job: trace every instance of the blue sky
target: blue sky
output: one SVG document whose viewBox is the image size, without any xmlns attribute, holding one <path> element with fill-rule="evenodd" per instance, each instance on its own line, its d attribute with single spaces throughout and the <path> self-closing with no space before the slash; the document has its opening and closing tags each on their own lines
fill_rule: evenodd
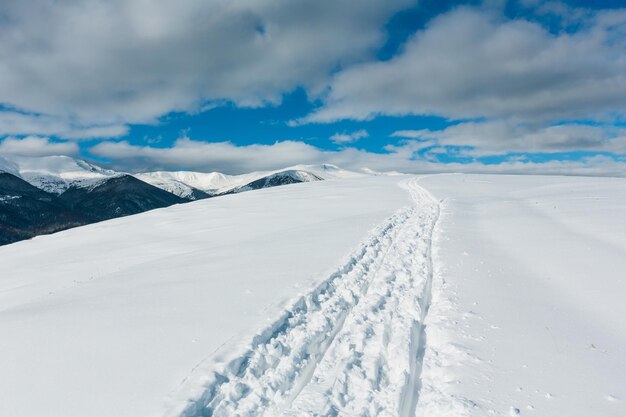
<svg viewBox="0 0 626 417">
<path fill-rule="evenodd" d="M 448 1 L 374 0 L 356 7 L 352 1 L 266 0 L 233 2 L 188 0 L 175 7 L 165 1 L 157 1 L 147 10 L 144 2 L 119 0 L 101 4 L 86 1 L 22 2 L 10 0 L 0 5 L 0 56 L 0 154 L 41 156 L 66 153 L 128 171 L 166 169 L 237 172 L 274 168 L 301 163 L 333 163 L 356 169 L 366 167 L 385 171 L 440 172 L 444 171 L 626 175 L 626 79 L 626 12 L 617 1 Z"/>
</svg>

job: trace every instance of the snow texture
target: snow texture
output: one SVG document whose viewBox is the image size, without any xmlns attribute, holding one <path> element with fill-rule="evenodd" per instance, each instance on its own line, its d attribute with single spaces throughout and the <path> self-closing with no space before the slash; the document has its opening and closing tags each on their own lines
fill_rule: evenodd
<svg viewBox="0 0 626 417">
<path fill-rule="evenodd" d="M 423 349 L 423 322 L 429 307 L 432 272 L 430 248 L 432 230 L 438 215 L 438 205 L 428 194 L 419 188 L 414 179 L 408 185 L 417 207 L 402 210 L 391 218 L 334 273 L 311 293 L 297 300 L 282 317 L 256 336 L 245 354 L 226 364 L 223 369 L 212 376 L 204 394 L 181 414 L 186 417 L 211 416 L 264 416 L 339 415 L 368 416 L 391 415 L 410 416 L 415 410 L 421 366 L 420 353 Z"/>
<path fill-rule="evenodd" d="M 626 308 L 623 298 L 626 293 L 626 183 L 625 179 L 545 176 L 436 175 L 421 179 L 420 184 L 442 201 L 439 232 L 435 234 L 433 298 L 425 324 L 427 341 L 417 417 L 448 416 L 515 416 L 621 417 L 626 415 Z"/>
<path fill-rule="evenodd" d="M 389 416 L 436 417 L 518 416 L 623 417 L 626 413 L 626 339 L 624 295 L 626 291 L 626 179 L 563 177 L 466 175 L 398 176 L 346 173 L 329 167 L 336 180 L 305 183 L 204 200 L 40 237 L 0 248 L 0 416 L 25 417 Z"/>
<path fill-rule="evenodd" d="M 399 180 L 383 177 L 338 181 L 318 181 L 208 199 L 90 225 L 0 247 L 0 265 L 0 416 L 23 417 L 126 417 L 161 416 L 202 394 L 210 371 L 240 355 L 257 331 L 282 316 L 294 298 L 307 293 L 330 274 L 370 231 L 399 208 L 411 203 L 406 191 L 396 186 Z"/>
</svg>

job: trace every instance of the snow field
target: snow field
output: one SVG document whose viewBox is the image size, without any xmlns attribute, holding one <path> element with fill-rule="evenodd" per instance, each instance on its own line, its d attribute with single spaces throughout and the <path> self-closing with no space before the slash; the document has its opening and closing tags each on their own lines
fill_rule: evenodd
<svg viewBox="0 0 626 417">
<path fill-rule="evenodd" d="M 414 412 L 419 388 L 420 358 L 423 351 L 423 321 L 428 310 L 432 272 L 430 256 L 430 239 L 438 214 L 438 205 L 413 179 L 407 185 L 417 207 L 402 209 L 388 220 L 352 255 L 348 261 L 310 294 L 299 299 L 281 318 L 255 337 L 246 354 L 229 362 L 213 375 L 203 395 L 183 412 L 183 417 L 216 416 L 287 416 L 310 415 L 409 416 Z"/>
<path fill-rule="evenodd" d="M 307 294 L 330 276 L 375 228 L 411 201 L 408 193 L 397 185 L 403 178 L 371 177 L 290 185 L 204 200 L 95 224 L 0 247 L 0 417 L 146 417 L 179 416 L 190 400 L 197 401 L 205 390 L 208 377 L 223 365 L 245 354 L 254 335 L 278 319 L 303 294 Z"/>
<path fill-rule="evenodd" d="M 623 296 L 626 292 L 626 183 L 625 179 L 545 176 L 433 175 L 421 179 L 420 184 L 442 201 L 433 254 L 434 271 L 433 299 L 426 322 L 427 343 L 421 378 L 422 384 L 416 417 L 514 416 L 549 417 L 626 417 L 626 330 L 623 319 L 626 314 Z"/>
<path fill-rule="evenodd" d="M 0 248 L 0 416 L 21 417 L 392 416 L 439 417 L 527 416 L 536 417 L 625 417 L 626 329 L 623 324 L 626 262 L 626 183 L 623 179 L 564 177 L 464 175 L 435 175 L 418 178 L 367 177 L 300 184 L 205 200 L 61 232 Z"/>
<path fill-rule="evenodd" d="M 327 353 L 316 369 L 312 380 L 302 391 L 285 415 L 292 416 L 333 416 L 337 415 L 356 416 L 413 416 L 418 399 L 421 368 L 425 341 L 423 324 L 430 305 L 432 276 L 431 235 L 439 213 L 438 204 L 412 180 L 409 187 L 417 206 L 408 210 L 408 219 L 397 227 L 386 252 L 382 254 L 380 267 L 371 273 L 369 288 L 358 304 L 353 308 Z"/>
</svg>

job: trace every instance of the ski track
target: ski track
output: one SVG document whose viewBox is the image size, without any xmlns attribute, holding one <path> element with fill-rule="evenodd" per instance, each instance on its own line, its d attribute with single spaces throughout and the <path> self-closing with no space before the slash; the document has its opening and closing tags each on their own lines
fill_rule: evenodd
<svg viewBox="0 0 626 417">
<path fill-rule="evenodd" d="M 430 306 L 432 277 L 431 242 L 433 228 L 439 216 L 439 205 L 413 178 L 406 185 L 416 205 L 400 210 L 374 232 L 371 238 L 360 246 L 347 262 L 311 293 L 300 298 L 278 321 L 256 336 L 245 354 L 229 363 L 220 373 L 216 373 L 200 398 L 189 405 L 180 417 L 271 416 L 393 416 L 406 417 L 414 415 L 420 388 L 420 376 L 425 346 L 424 320 Z"/>
</svg>

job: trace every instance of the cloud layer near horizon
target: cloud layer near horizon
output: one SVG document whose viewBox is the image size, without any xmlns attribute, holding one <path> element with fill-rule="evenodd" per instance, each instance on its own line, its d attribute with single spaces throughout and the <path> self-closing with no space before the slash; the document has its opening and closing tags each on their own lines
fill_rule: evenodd
<svg viewBox="0 0 626 417">
<path fill-rule="evenodd" d="M 77 154 L 79 150 L 78 144 L 71 142 L 52 142 L 49 138 L 33 136 L 28 136 L 24 138 L 7 137 L 0 143 L 0 154 L 35 157 L 57 155 L 65 155 L 72 156 Z"/>
<path fill-rule="evenodd" d="M 469 163 L 443 163 L 425 159 L 415 159 L 415 152 L 424 149 L 424 142 L 417 140 L 409 140 L 398 146 L 387 146 L 386 153 L 376 153 L 354 148 L 346 148 L 335 151 L 324 150 L 296 141 L 284 141 L 269 145 L 260 145 L 238 146 L 228 142 L 210 143 L 181 138 L 171 148 L 159 148 L 148 146 L 137 146 L 124 142 L 104 142 L 92 148 L 93 155 L 116 161 L 118 170 L 131 167 L 139 171 L 190 169 L 205 172 L 216 171 L 233 174 L 262 170 L 271 170 L 301 164 L 314 164 L 331 163 L 347 169 L 358 170 L 365 168 L 383 172 L 394 171 L 409 173 L 461 172 L 519 174 L 524 173 L 626 176 L 626 163 L 606 156 L 594 156 L 575 161 L 549 161 L 538 163 L 525 160 L 521 158 L 512 158 L 500 164 L 487 164 L 476 161 Z"/>
</svg>

